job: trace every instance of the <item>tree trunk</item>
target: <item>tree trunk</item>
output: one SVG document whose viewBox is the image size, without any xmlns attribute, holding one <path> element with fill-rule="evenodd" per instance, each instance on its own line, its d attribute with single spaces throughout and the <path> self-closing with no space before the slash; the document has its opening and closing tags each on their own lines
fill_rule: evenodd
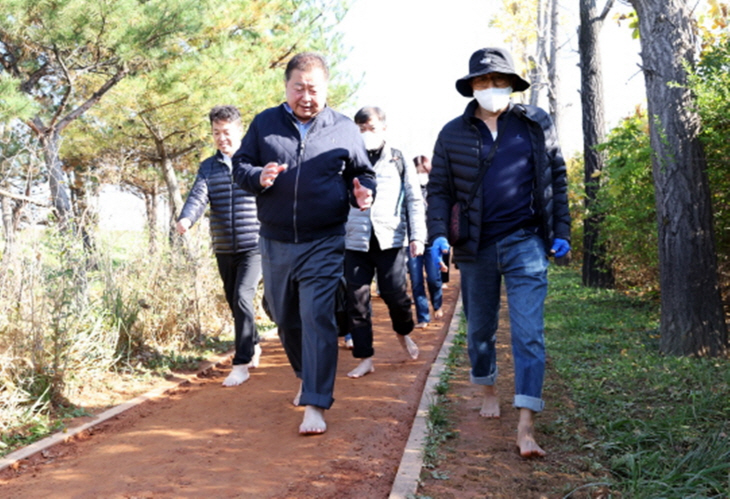
<svg viewBox="0 0 730 499">
<path fill-rule="evenodd" d="M 15 233 L 13 221 L 13 202 L 8 196 L 0 196 L 0 203 L 2 210 L 2 216 L 3 232 L 5 243 L 2 259 L 6 261 L 12 255 L 15 241 Z"/>
<path fill-rule="evenodd" d="M 597 196 L 603 181 L 601 175 L 605 162 L 605 155 L 595 148 L 605 140 L 604 97 L 603 93 L 602 62 L 600 54 L 599 34 L 611 4 L 608 4 L 602 16 L 597 15 L 596 0 L 580 0 L 580 11 L 579 44 L 580 56 L 582 119 L 584 150 L 584 177 L 585 195 L 584 244 L 582 274 L 582 281 L 585 286 L 604 288 L 614 287 L 614 277 L 605 246 L 600 240 L 600 227 L 603 217 L 595 212 L 594 208 Z"/>
<path fill-rule="evenodd" d="M 71 192 L 76 223 L 75 230 L 82 240 L 87 262 L 88 269 L 98 269 L 99 264 L 96 252 L 95 237 L 98 226 L 98 212 L 95 205 L 89 202 L 91 197 L 88 191 L 88 171 L 85 166 L 79 166 L 69 175 L 70 179 L 69 183 Z"/>
<path fill-rule="evenodd" d="M 152 255 L 156 254 L 158 250 L 157 239 L 158 239 L 157 228 L 158 194 L 158 189 L 156 185 L 153 185 L 150 190 L 144 192 L 146 215 L 149 239 L 148 240 L 149 253 Z"/>
<path fill-rule="evenodd" d="M 538 106 L 539 96 L 545 83 L 543 82 L 544 70 L 543 65 L 545 61 L 546 48 L 548 33 L 546 22 L 547 18 L 545 4 L 546 0 L 537 0 L 537 11 L 536 15 L 537 23 L 537 30 L 536 51 L 534 59 L 530 57 L 531 67 L 529 68 L 531 88 L 530 89 L 529 104 L 534 106 Z"/>
<path fill-rule="evenodd" d="M 161 159 L 161 167 L 164 179 L 168 192 L 170 205 L 172 225 L 174 226 L 176 220 L 182 210 L 183 204 L 183 200 L 172 161 L 164 152 L 160 154 Z M 164 148 L 163 143 L 158 146 Z"/>
<path fill-rule="evenodd" d="M 664 353 L 676 355 L 718 356 L 727 353 L 728 337 L 718 279 L 709 185 L 703 147 L 698 138 L 700 117 L 693 110 L 693 97 L 686 87 L 687 75 L 685 64 L 692 64 L 694 43 L 690 16 L 685 0 L 630 0 L 638 15 L 641 38 L 642 58 L 647 94 L 657 211 L 661 298 L 660 348 Z"/>
<path fill-rule="evenodd" d="M 557 0 L 549 0 L 550 18 L 549 16 L 550 35 L 549 58 L 547 62 L 548 74 L 548 93 L 549 111 L 559 138 L 562 136 L 561 130 L 562 120 L 559 106 L 560 98 L 560 83 L 557 66 L 559 43 L 559 13 Z"/>
<path fill-rule="evenodd" d="M 59 222 L 60 227 L 65 228 L 69 221 L 69 214 L 71 207 L 69 194 L 65 186 L 64 175 L 59 157 L 60 140 L 60 136 L 58 131 L 54 129 L 41 129 L 40 141 L 43 149 L 44 158 L 49 176 L 49 184 L 51 195 L 52 203 Z"/>
</svg>

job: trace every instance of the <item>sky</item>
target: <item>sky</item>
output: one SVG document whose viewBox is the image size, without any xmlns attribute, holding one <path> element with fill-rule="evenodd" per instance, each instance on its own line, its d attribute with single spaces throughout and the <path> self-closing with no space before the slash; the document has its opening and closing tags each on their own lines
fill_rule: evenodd
<svg viewBox="0 0 730 499">
<path fill-rule="evenodd" d="M 354 97 L 339 109 L 350 117 L 363 105 L 377 105 L 385 111 L 388 124 L 388 137 L 392 146 L 402 149 L 406 158 L 421 154 L 431 155 L 438 131 L 450 120 L 461 114 L 469 101 L 455 90 L 455 81 L 467 74 L 469 57 L 477 49 L 488 46 L 508 47 L 501 32 L 489 27 L 489 20 L 498 13 L 499 0 L 454 0 L 434 2 L 419 0 L 355 0 L 338 29 L 343 32 L 347 58 L 342 67 L 356 77 L 362 76 L 361 88 Z M 631 33 L 626 24 L 620 27 L 611 19 L 616 9 L 629 10 L 619 4 L 610 15 L 601 33 L 601 38 L 607 125 L 611 128 L 645 101 L 643 75 L 639 72 L 640 52 L 639 41 L 631 38 Z M 560 35 L 562 47 L 558 65 L 561 84 L 561 98 L 564 108 L 561 142 L 564 154 L 570 156 L 582 150 L 582 128 L 580 112 L 580 79 L 577 37 L 578 16 L 574 0 L 562 0 L 561 15 L 566 23 Z"/>
</svg>

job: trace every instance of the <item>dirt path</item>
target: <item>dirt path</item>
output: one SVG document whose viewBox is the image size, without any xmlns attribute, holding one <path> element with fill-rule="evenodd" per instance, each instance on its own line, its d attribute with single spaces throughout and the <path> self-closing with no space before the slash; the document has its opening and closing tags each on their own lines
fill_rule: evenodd
<svg viewBox="0 0 730 499">
<path fill-rule="evenodd" d="M 469 362 L 465 352 L 452 380 L 446 403 L 450 413 L 455 436 L 442 447 L 442 460 L 435 469 L 422 471 L 418 494 L 422 497 L 445 499 L 560 499 L 568 497 L 572 499 L 605 499 L 613 497 L 603 483 L 607 480 L 595 473 L 589 452 L 575 454 L 574 445 L 566 445 L 566 433 L 576 437 L 585 430 L 565 423 L 574 407 L 565 387 L 550 367 L 549 344 L 545 387 L 543 394 L 547 408 L 536 417 L 536 440 L 549 453 L 544 459 L 526 460 L 520 457 L 516 445 L 516 431 L 519 412 L 512 407 L 514 388 L 514 372 L 510 343 L 509 320 L 506 301 L 503 295 L 497 342 L 499 374 L 497 388 L 501 402 L 501 419 L 487 419 L 480 417 L 481 399 L 481 388 L 469 382 Z"/>
<path fill-rule="evenodd" d="M 387 498 L 405 446 L 427 374 L 441 346 L 456 303 L 459 273 L 454 271 L 445 296 L 445 317 L 425 330 L 414 331 L 413 336 L 422 351 L 419 361 L 407 361 L 390 327 L 385 306 L 381 299 L 374 299 L 376 372 L 356 381 L 345 376 L 356 364 L 349 351 L 341 348 L 333 409 L 327 412 L 328 432 L 323 436 L 301 437 L 297 433 L 303 410 L 290 404 L 298 385 L 277 338 L 266 341 L 260 367 L 252 372 L 251 380 L 239 387 L 223 389 L 220 384 L 231 366 L 226 364 L 156 400 L 148 401 L 91 430 L 70 442 L 55 446 L 0 474 L 0 496 L 7 498 L 231 498 L 238 497 L 275 498 Z"/>
</svg>

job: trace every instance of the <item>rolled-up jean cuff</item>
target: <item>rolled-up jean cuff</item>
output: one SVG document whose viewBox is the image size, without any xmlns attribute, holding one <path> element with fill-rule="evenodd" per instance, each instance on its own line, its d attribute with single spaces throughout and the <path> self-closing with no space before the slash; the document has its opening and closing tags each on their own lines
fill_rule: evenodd
<svg viewBox="0 0 730 499">
<path fill-rule="evenodd" d="M 481 377 L 476 377 L 470 373 L 470 379 L 471 383 L 479 385 L 488 386 L 495 385 L 498 373 L 498 367 L 493 374 L 489 376 Z"/>
<path fill-rule="evenodd" d="M 542 399 L 529 396 L 525 395 L 515 395 L 513 404 L 515 408 L 526 408 L 531 410 L 534 412 L 541 412 L 544 408 L 544 402 Z"/>
</svg>

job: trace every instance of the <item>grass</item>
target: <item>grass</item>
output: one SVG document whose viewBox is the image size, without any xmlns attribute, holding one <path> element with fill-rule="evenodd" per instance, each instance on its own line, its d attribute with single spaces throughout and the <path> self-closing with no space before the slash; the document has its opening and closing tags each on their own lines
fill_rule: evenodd
<svg viewBox="0 0 730 499">
<path fill-rule="evenodd" d="M 0 269 L 0 456 L 63 428 L 69 419 L 90 409 L 101 409 L 142 392 L 173 372 L 196 370 L 202 360 L 231 349 L 233 344 L 232 319 L 209 246 L 209 235 L 199 229 L 192 241 L 192 257 L 178 249 L 164 248 L 151 257 L 143 232 L 106 234 L 98 238 L 95 251 L 87 252 L 73 235 L 50 230 L 23 232 L 15 253 L 3 260 Z M 259 323 L 263 330 L 272 326 L 267 319 Z"/>
<path fill-rule="evenodd" d="M 575 409 L 570 418 L 578 420 L 589 430 L 590 439 L 566 431 L 566 435 L 584 452 L 589 451 L 609 470 L 613 478 L 612 488 L 627 497 L 640 498 L 680 497 L 685 498 L 728 497 L 730 491 L 730 360 L 719 359 L 667 357 L 660 354 L 658 347 L 658 303 L 627 296 L 615 291 L 583 288 L 575 268 L 552 268 L 550 278 L 551 289 L 546 307 L 546 337 L 550 366 L 568 388 Z M 566 419 L 567 429 L 572 424 Z"/>
<path fill-rule="evenodd" d="M 537 431 L 550 437 L 561 445 L 559 451 L 565 462 L 604 480 L 576 487 L 566 484 L 565 497 L 599 486 L 607 486 L 609 497 L 636 498 L 730 498 L 730 359 L 668 357 L 659 353 L 659 305 L 656 301 L 609 290 L 585 288 L 581 285 L 579 270 L 573 267 L 553 267 L 550 271 L 550 286 L 545 315 L 549 375 L 544 391 L 560 415 L 553 421 L 537 420 Z M 455 365 L 467 361 L 464 354 L 465 325 L 462 321 L 457 342 L 452 348 L 428 415 L 430 432 L 424 454 L 426 469 L 434 470 L 442 456 L 439 451 L 453 433 L 447 396 Z"/>
<path fill-rule="evenodd" d="M 425 468 L 434 470 L 442 458 L 440 452 L 441 446 L 456 435 L 452 430 L 453 424 L 451 417 L 451 409 L 446 395 L 449 391 L 450 383 L 454 375 L 454 369 L 462 363 L 466 344 L 466 322 L 462 319 L 459 329 L 454 337 L 452 345 L 445 361 L 445 367 L 440 375 L 439 381 L 434 388 L 434 398 L 429 407 L 426 420 L 428 432 L 424 445 L 423 455 Z M 438 479 L 444 479 L 449 478 L 439 475 L 439 471 L 431 471 L 433 478 Z"/>
</svg>

